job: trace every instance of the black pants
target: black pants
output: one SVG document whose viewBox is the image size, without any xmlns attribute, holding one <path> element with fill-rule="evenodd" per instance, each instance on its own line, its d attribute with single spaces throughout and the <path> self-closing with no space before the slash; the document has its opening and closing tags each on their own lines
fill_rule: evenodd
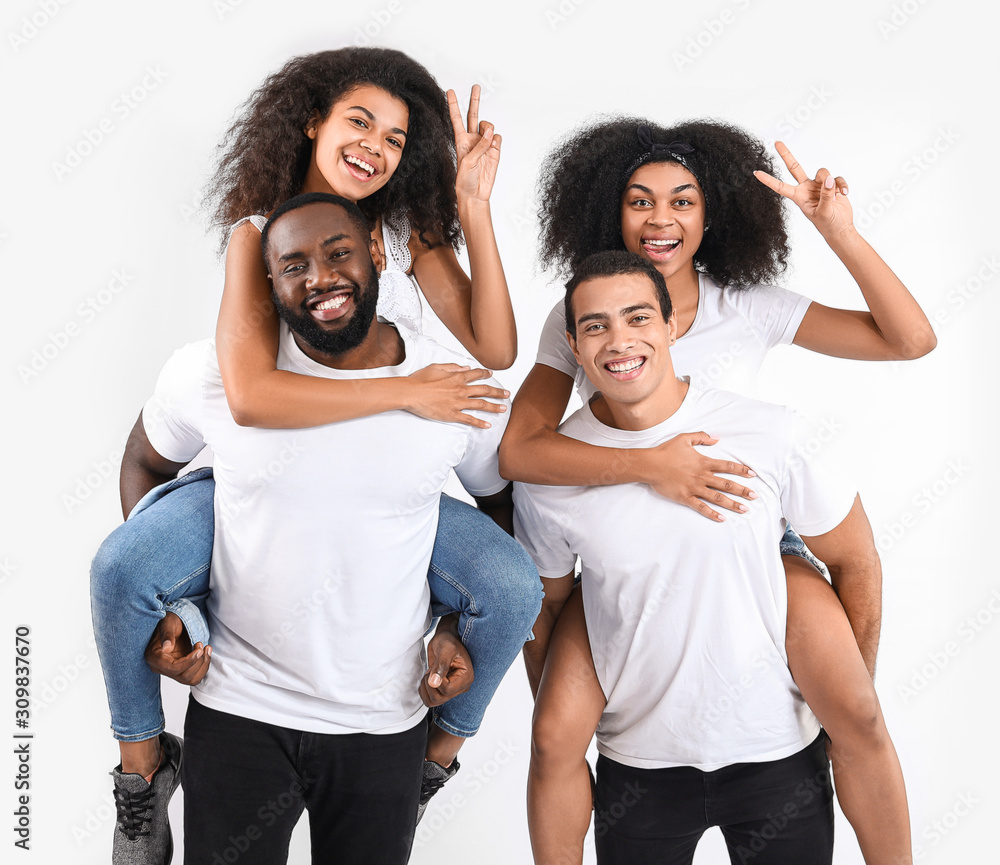
<svg viewBox="0 0 1000 865">
<path fill-rule="evenodd" d="M 833 836 L 832 786 L 825 749 L 826 737 L 822 733 L 809 747 L 785 759 L 761 763 L 740 763 L 707 773 L 691 767 L 659 769 L 636 769 L 600 756 L 597 765 L 597 786 L 595 800 L 595 828 L 597 859 L 600 865 L 690 865 L 698 841 L 709 826 L 721 827 L 733 865 L 828 865 L 832 862 Z"/>
<path fill-rule="evenodd" d="M 190 699 L 186 719 L 183 769 L 185 865 L 273 865 L 286 862 L 291 832 L 305 808 L 309 813 L 312 862 L 348 865 L 404 865 L 408 860 L 414 833 L 427 731 L 424 722 L 403 733 L 384 735 L 359 734 L 333 735 L 295 731 L 212 710 Z"/>
</svg>

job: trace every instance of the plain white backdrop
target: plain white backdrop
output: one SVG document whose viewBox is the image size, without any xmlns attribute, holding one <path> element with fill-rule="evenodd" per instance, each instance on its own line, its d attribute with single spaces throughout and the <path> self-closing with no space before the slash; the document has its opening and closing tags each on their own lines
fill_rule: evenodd
<svg viewBox="0 0 1000 865">
<path fill-rule="evenodd" d="M 7 470 L 0 528 L 0 637 L 12 655 L 16 625 L 31 627 L 33 691 L 31 790 L 32 850 L 15 856 L 40 863 L 109 861 L 113 819 L 108 772 L 117 761 L 90 622 L 87 567 L 99 543 L 120 521 L 116 473 L 124 440 L 163 363 L 176 346 L 212 334 L 222 283 L 217 236 L 208 234 L 198 202 L 223 131 L 249 92 L 292 55 L 367 41 L 408 51 L 465 100 L 473 82 L 484 85 L 482 113 L 503 135 L 503 152 L 492 212 L 519 323 L 520 359 L 501 379 L 514 390 L 530 367 L 543 316 L 559 294 L 536 260 L 535 186 L 551 143 L 593 114 L 612 111 L 644 114 L 660 122 L 706 115 L 742 123 L 770 143 L 782 138 L 810 172 L 824 165 L 848 180 L 858 225 L 934 319 L 940 342 L 935 352 L 916 363 L 876 365 L 829 359 L 791 348 L 775 351 L 762 372 L 760 396 L 794 405 L 816 419 L 816 447 L 828 448 L 852 466 L 883 555 L 885 601 L 877 689 L 907 777 L 918 862 L 993 862 L 998 760 L 992 744 L 1000 622 L 1000 582 L 993 561 L 997 400 L 995 342 L 1000 244 L 994 199 L 998 12 L 977 3 L 934 0 L 860 0 L 810 5 L 783 0 L 725 0 L 696 4 L 627 4 L 590 0 L 478 4 L 404 0 L 336 4 L 296 0 L 190 0 L 156 7 L 119 0 L 12 0 L 0 18 L 4 137 L 0 248 L 7 295 L 0 333 Z M 418 833 L 412 862 L 529 863 L 524 801 L 531 707 L 523 669 L 515 665 L 498 694 L 481 733 L 463 750 L 463 770 L 435 799 Z M 791 213 L 794 255 L 786 286 L 828 304 L 857 308 L 862 298 L 848 275 L 803 216 Z M 14 735 L 13 664 L 0 680 L 0 731 Z M 837 865 L 862 862 L 851 828 L 838 816 Z M 172 686 L 166 692 L 169 727 L 181 731 L 186 694 Z M 16 767 L 11 747 L 0 803 L 11 827 Z M 705 837 L 697 865 L 728 862 L 718 833 Z M 290 861 L 308 862 L 308 838 L 298 832 Z M 180 842 L 181 795 L 171 809 Z M 6 827 L 0 844 L 18 839 Z"/>
</svg>

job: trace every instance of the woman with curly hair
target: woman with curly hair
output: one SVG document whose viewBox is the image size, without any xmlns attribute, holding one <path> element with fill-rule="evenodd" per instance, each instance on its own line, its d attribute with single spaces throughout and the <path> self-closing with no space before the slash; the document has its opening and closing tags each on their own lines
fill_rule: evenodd
<svg viewBox="0 0 1000 865">
<path fill-rule="evenodd" d="M 469 411 L 498 412 L 508 392 L 474 383 L 490 373 L 453 364 L 433 365 L 408 376 L 346 381 L 301 375 L 276 368 L 279 327 L 261 247 L 261 230 L 268 212 L 298 193 L 330 192 L 359 203 L 386 264 L 379 281 L 378 315 L 398 326 L 419 331 L 424 300 L 481 365 L 506 369 L 516 357 L 516 333 L 511 305 L 491 221 L 489 200 L 499 160 L 501 137 L 478 116 L 479 88 L 474 86 L 466 126 L 453 91 L 444 94 L 428 70 L 401 52 L 378 48 L 347 48 L 293 58 L 251 95 L 222 143 L 220 165 L 208 192 L 216 203 L 215 220 L 227 237 L 225 284 L 216 337 L 219 366 L 229 405 L 238 424 L 270 428 L 307 428 L 400 409 L 443 422 L 490 426 Z M 128 519 L 103 545 L 91 569 L 95 627 L 122 764 L 114 773 L 120 814 L 114 847 L 133 862 L 154 860 L 169 831 L 165 826 L 166 802 L 175 785 L 180 742 L 165 732 L 158 677 L 147 665 L 189 685 L 205 676 L 212 658 L 206 625 L 196 605 L 207 594 L 212 545 L 214 483 L 209 469 L 184 476 L 152 491 L 140 503 L 123 486 L 123 509 Z M 436 707 L 454 693 L 461 695 L 434 710 L 420 807 L 459 768 L 455 757 L 465 738 L 474 735 L 498 683 L 528 637 L 542 597 L 537 572 L 521 547 L 482 512 L 444 495 L 429 577 L 436 614 L 446 616 L 429 650 L 429 669 L 420 686 L 425 702 Z M 466 277 L 454 253 L 464 232 L 473 276 Z M 354 300 L 343 294 L 328 316 L 342 315 Z M 474 684 L 462 659 L 460 639 L 476 667 Z"/>
<path fill-rule="evenodd" d="M 713 121 L 692 121 L 666 129 L 639 118 L 621 118 L 584 127 L 551 153 L 541 185 L 542 256 L 546 264 L 568 274 L 592 252 L 624 248 L 652 262 L 666 280 L 676 315 L 678 337 L 671 351 L 677 373 L 689 375 L 693 384 L 747 393 L 768 349 L 790 343 L 826 354 L 860 360 L 899 360 L 919 357 L 934 348 L 935 336 L 916 301 L 853 226 L 846 181 L 822 169 L 811 180 L 780 141 L 776 148 L 797 183 L 780 182 L 763 144 L 739 128 Z M 788 587 L 786 654 L 795 683 L 828 734 L 839 799 L 869 864 L 911 862 L 906 796 L 898 760 L 886 729 L 872 681 L 880 622 L 880 570 L 874 561 L 869 585 L 828 584 L 794 530 L 780 544 Z M 725 519 L 715 508 L 743 512 L 752 492 L 732 478 L 752 475 L 748 467 L 708 457 L 695 448 L 716 443 L 706 432 L 691 432 L 651 449 L 603 449 L 557 433 L 575 378 L 585 400 L 593 393 L 567 342 L 565 318 L 561 301 L 546 322 L 536 364 L 517 395 L 501 451 L 501 472 L 514 480 L 537 484 L 578 485 L 645 483 L 662 495 L 720 522 Z M 528 798 L 529 824 L 536 863 L 580 862 L 592 803 L 585 753 L 607 702 L 594 670 L 579 588 L 561 610 L 544 610 L 525 655 L 536 698 Z M 829 308 L 770 284 L 785 267 L 789 252 L 781 196 L 794 201 L 853 275 L 868 305 L 868 312 Z"/>
</svg>

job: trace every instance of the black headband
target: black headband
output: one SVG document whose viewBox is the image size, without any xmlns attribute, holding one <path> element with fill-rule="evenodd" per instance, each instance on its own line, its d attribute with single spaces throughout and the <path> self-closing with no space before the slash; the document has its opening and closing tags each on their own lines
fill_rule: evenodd
<svg viewBox="0 0 1000 865">
<path fill-rule="evenodd" d="M 642 165 L 656 157 L 666 156 L 680 164 L 693 174 L 695 174 L 685 156 L 694 152 L 696 148 L 685 142 L 677 141 L 666 144 L 654 141 L 650 127 L 640 124 L 637 128 L 637 135 L 640 145 L 644 148 L 644 152 L 639 156 L 629 168 L 625 176 L 625 181 Z"/>
</svg>

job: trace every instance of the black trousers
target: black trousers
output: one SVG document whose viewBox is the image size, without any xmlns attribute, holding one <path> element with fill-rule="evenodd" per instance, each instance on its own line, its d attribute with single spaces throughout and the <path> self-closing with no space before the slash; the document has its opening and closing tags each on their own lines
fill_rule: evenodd
<svg viewBox="0 0 1000 865">
<path fill-rule="evenodd" d="M 740 763 L 706 773 L 694 768 L 636 769 L 599 756 L 595 805 L 595 829 L 597 860 L 600 865 L 689 865 L 702 834 L 711 826 L 721 827 L 733 865 L 829 865 L 833 859 L 833 791 L 825 748 L 826 738 L 824 733 L 804 750 L 781 760 L 759 763 Z"/>
<path fill-rule="evenodd" d="M 273 865 L 286 862 L 291 833 L 303 811 L 308 809 L 313 863 L 352 865 L 405 865 L 410 855 L 420 789 L 427 728 L 423 722 L 402 733 L 386 735 L 359 734 L 329 735 L 291 730 L 209 709 L 191 698 L 187 711 L 182 779 L 184 790 L 184 840 L 186 865 Z"/>
</svg>

